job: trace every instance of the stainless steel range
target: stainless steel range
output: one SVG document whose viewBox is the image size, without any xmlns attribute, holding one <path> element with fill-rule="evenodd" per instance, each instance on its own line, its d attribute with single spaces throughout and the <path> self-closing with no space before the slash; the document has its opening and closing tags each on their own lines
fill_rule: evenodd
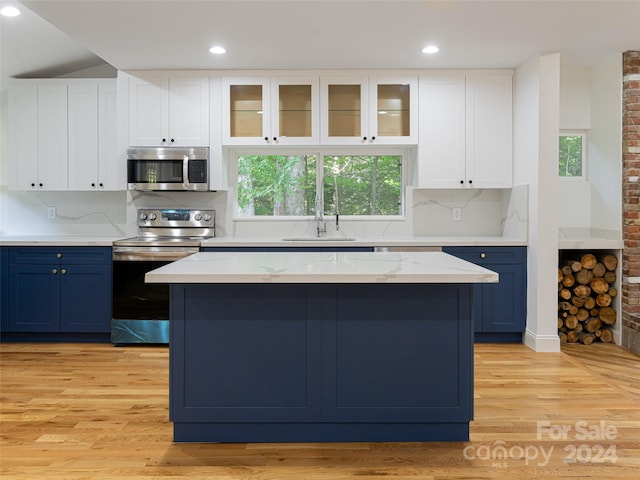
<svg viewBox="0 0 640 480">
<path fill-rule="evenodd" d="M 143 277 L 149 271 L 200 251 L 201 240 L 215 236 L 215 210 L 167 209 L 139 209 L 137 213 L 138 236 L 113 242 L 113 293 L 111 339 L 113 344 L 151 343 L 163 344 L 169 342 L 169 285 L 146 284 Z"/>
</svg>

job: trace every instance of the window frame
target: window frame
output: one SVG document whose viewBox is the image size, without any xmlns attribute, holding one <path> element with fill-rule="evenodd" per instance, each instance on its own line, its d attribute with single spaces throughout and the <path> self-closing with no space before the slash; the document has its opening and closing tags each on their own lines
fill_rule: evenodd
<svg viewBox="0 0 640 480">
<path fill-rule="evenodd" d="M 560 130 L 558 138 L 559 143 L 560 137 L 571 136 L 581 136 L 581 142 L 582 152 L 581 159 L 581 175 L 563 176 L 560 175 L 558 169 L 558 178 L 563 181 L 587 181 L 587 130 Z M 558 154 L 558 156 L 558 166 L 560 159 Z"/>
<path fill-rule="evenodd" d="M 411 152 L 406 148 L 383 148 L 379 146 L 359 149 L 352 148 L 326 146 L 318 147 L 301 147 L 297 148 L 291 147 L 276 148 L 254 147 L 235 148 L 227 151 L 229 181 L 229 185 L 233 191 L 232 221 L 262 222 L 267 221 L 307 221 L 316 217 L 312 215 L 289 216 L 285 215 L 238 216 L 238 158 L 242 156 L 257 155 L 316 155 L 316 190 L 323 174 L 324 156 L 368 155 L 373 156 L 402 156 L 400 199 L 400 213 L 396 215 L 346 215 L 340 214 L 340 218 L 351 221 L 390 221 L 405 220 L 406 216 L 406 208 L 405 208 L 408 167 Z M 321 194 L 322 207 L 324 211 L 324 199 Z"/>
</svg>

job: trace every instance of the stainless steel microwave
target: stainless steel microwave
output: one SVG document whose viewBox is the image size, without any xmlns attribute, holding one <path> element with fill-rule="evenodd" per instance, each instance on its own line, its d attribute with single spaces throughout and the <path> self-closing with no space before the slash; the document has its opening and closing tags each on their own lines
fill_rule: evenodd
<svg viewBox="0 0 640 480">
<path fill-rule="evenodd" d="M 127 181 L 129 190 L 158 191 L 207 191 L 209 187 L 209 147 L 128 147 L 127 152 Z"/>
</svg>

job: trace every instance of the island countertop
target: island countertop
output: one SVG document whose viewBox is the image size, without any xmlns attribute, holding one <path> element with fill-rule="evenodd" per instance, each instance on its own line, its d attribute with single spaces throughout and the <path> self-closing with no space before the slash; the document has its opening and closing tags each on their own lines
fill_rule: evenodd
<svg viewBox="0 0 640 480">
<path fill-rule="evenodd" d="M 276 252 L 206 252 L 195 254 L 149 272 L 144 276 L 147 283 L 356 283 L 497 283 L 499 278 L 497 273 L 442 252 Z"/>
</svg>

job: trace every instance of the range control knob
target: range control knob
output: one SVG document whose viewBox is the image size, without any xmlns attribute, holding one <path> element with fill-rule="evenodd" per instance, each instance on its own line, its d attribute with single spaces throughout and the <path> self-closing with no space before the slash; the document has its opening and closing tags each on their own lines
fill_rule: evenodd
<svg viewBox="0 0 640 480">
<path fill-rule="evenodd" d="M 207 213 L 204 216 L 204 220 L 208 222 L 209 221 L 211 220 L 211 215 Z"/>
<path fill-rule="evenodd" d="M 149 219 L 153 221 L 154 220 L 158 217 L 157 216 L 155 213 L 150 213 L 149 215 Z"/>
<path fill-rule="evenodd" d="M 146 213 L 144 212 L 140 212 L 139 215 L 139 219 L 142 220 L 146 220 L 148 217 Z"/>
<path fill-rule="evenodd" d="M 199 213 L 198 213 L 194 215 L 194 219 L 197 221 L 203 220 L 202 219 L 202 215 Z"/>
</svg>

